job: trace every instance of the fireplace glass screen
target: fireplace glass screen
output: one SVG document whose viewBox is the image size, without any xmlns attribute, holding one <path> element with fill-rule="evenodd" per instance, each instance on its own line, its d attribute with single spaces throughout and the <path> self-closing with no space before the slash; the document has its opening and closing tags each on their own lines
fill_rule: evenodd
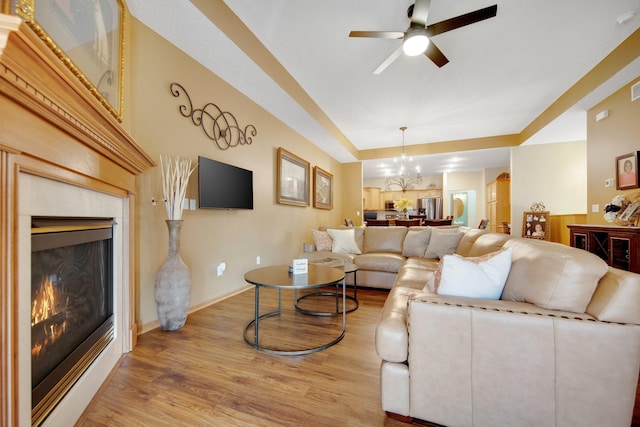
<svg viewBox="0 0 640 427">
<path fill-rule="evenodd" d="M 59 401 L 66 390 L 60 391 L 60 383 L 68 383 L 69 372 L 77 371 L 79 364 L 91 364 L 85 362 L 88 354 L 96 354 L 95 343 L 105 342 L 105 334 L 109 341 L 113 334 L 113 254 L 112 239 L 113 227 L 111 223 L 96 226 L 96 221 L 67 220 L 54 227 L 33 227 L 32 232 L 31 284 L 31 338 L 32 404 L 34 408 L 43 400 Z M 48 397 L 53 389 L 56 396 L 52 398 Z M 100 344 L 99 352 L 107 344 Z"/>
</svg>

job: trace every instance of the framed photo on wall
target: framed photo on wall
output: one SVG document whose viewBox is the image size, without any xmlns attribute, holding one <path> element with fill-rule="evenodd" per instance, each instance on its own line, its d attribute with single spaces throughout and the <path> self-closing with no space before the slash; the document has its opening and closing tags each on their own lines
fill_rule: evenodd
<svg viewBox="0 0 640 427">
<path fill-rule="evenodd" d="M 523 213 L 523 226 L 522 237 L 543 240 L 550 240 L 550 234 L 549 211 L 529 211 Z"/>
<path fill-rule="evenodd" d="M 332 209 L 333 189 L 333 175 L 317 166 L 314 166 L 313 170 L 314 180 L 314 198 L 313 205 L 315 208 L 326 209 Z"/>
<path fill-rule="evenodd" d="M 124 5 L 121 0 L 70 1 L 66 0 L 31 0 L 31 7 L 16 7 L 16 12 L 34 31 L 83 84 L 118 121 L 122 121 L 123 35 Z"/>
<path fill-rule="evenodd" d="M 277 151 L 277 203 L 298 206 L 308 206 L 310 198 L 309 191 L 310 163 L 280 147 Z"/>
<path fill-rule="evenodd" d="M 636 151 L 631 153 L 616 157 L 616 188 L 619 190 L 631 189 L 639 187 L 638 171 L 638 155 L 640 152 Z"/>
</svg>

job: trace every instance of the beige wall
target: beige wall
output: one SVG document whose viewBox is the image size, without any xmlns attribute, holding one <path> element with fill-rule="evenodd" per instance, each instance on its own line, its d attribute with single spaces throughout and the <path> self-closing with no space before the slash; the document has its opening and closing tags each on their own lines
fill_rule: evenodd
<svg viewBox="0 0 640 427">
<path fill-rule="evenodd" d="M 339 224 L 347 214 L 354 215 L 362 210 L 361 192 L 356 197 L 353 188 L 362 189 L 361 163 L 342 165 L 247 98 L 133 18 L 131 22 L 130 57 L 126 106 L 131 112 L 124 118 L 131 121 L 124 124 L 146 151 L 158 162 L 160 154 L 178 155 L 196 160 L 200 155 L 254 171 L 254 210 L 207 210 L 185 211 L 181 237 L 181 256 L 191 268 L 192 278 L 191 305 L 197 307 L 213 302 L 245 287 L 244 273 L 256 266 L 256 257 L 261 256 L 261 265 L 286 264 L 300 252 L 302 243 L 310 239 L 310 229 L 322 224 Z M 151 199 L 162 200 L 160 169 L 156 167 L 139 177 L 137 184 L 138 257 L 136 278 L 139 289 L 139 321 L 147 329 L 155 324 L 157 317 L 154 296 L 154 276 L 167 254 L 166 214 L 162 201 L 152 206 Z M 334 175 L 334 210 L 328 210 L 280 205 L 275 202 L 276 170 L 276 150 L 280 146 Z M 180 115 L 177 109 L 184 98 L 174 98 L 168 89 L 171 82 L 181 83 L 188 92 L 196 109 L 211 101 L 236 117 L 241 127 L 252 124 L 257 128 L 257 135 L 251 145 L 240 146 L 223 151 L 217 148 L 191 120 Z M 197 182 L 195 172 L 190 181 L 187 197 L 197 199 Z M 216 274 L 216 267 L 221 261 L 227 264 L 227 271 L 220 278 Z M 353 190 L 343 191 L 343 186 Z"/>
<path fill-rule="evenodd" d="M 516 147 L 512 149 L 511 168 L 511 211 L 512 235 L 521 236 L 523 213 L 529 210 L 534 202 L 543 202 L 551 215 L 585 213 L 587 192 L 586 188 L 587 180 L 586 141 L 579 141 Z"/>
<path fill-rule="evenodd" d="M 362 198 L 363 177 L 363 171 L 361 162 L 342 164 L 342 181 L 344 184 L 342 187 L 342 196 L 338 210 L 342 212 L 341 219 L 347 218 L 352 219 L 355 225 L 362 225 L 363 197 Z M 310 231 L 307 231 L 307 241 L 312 241 Z"/>
<path fill-rule="evenodd" d="M 587 112 L 587 121 L 588 143 L 587 147 L 588 189 L 588 203 L 587 222 L 591 224 L 607 224 L 603 217 L 605 205 L 611 202 L 615 195 L 631 191 L 616 190 L 615 181 L 615 161 L 616 157 L 640 150 L 640 99 L 631 102 L 630 86 L 634 83 L 640 82 L 640 77 L 636 79 Z M 608 110 L 609 117 L 596 123 L 595 115 L 604 110 Z M 604 187 L 604 180 L 614 178 L 614 185 L 608 188 Z M 591 212 L 591 206 L 595 204 L 599 205 L 599 212 L 595 213 Z"/>
</svg>

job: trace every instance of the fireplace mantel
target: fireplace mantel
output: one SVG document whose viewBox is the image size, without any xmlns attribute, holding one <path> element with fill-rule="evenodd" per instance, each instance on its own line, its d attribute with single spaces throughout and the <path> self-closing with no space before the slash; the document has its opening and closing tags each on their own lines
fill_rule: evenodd
<svg viewBox="0 0 640 427">
<path fill-rule="evenodd" d="M 20 18 L 0 13 L 0 370 L 0 405 L 2 409 L 0 425 L 23 425 L 30 409 L 29 394 L 20 376 L 29 360 L 20 359 L 19 318 L 21 272 L 19 256 L 22 250 L 19 238 L 23 221 L 19 214 L 21 180 L 24 188 L 24 176 L 33 176 L 116 197 L 123 201 L 125 234 L 124 261 L 128 293 L 125 297 L 129 313 L 125 336 L 134 344 L 137 331 L 135 311 L 135 277 L 131 266 L 135 266 L 135 177 L 155 164 L 127 131 Z"/>
</svg>

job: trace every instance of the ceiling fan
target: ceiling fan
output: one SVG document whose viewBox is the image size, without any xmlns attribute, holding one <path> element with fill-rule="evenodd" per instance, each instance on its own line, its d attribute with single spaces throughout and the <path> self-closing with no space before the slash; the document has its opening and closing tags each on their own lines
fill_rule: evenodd
<svg viewBox="0 0 640 427">
<path fill-rule="evenodd" d="M 409 56 L 416 56 L 423 53 L 440 68 L 449 62 L 446 57 L 433 42 L 430 37 L 497 16 L 497 4 L 426 26 L 431 0 L 415 0 L 415 4 L 410 6 L 407 12 L 411 23 L 405 32 L 395 31 L 351 31 L 349 37 L 383 38 L 392 39 L 403 39 L 403 44 L 394 51 L 373 73 L 379 74 L 398 58 L 402 52 Z"/>
</svg>

